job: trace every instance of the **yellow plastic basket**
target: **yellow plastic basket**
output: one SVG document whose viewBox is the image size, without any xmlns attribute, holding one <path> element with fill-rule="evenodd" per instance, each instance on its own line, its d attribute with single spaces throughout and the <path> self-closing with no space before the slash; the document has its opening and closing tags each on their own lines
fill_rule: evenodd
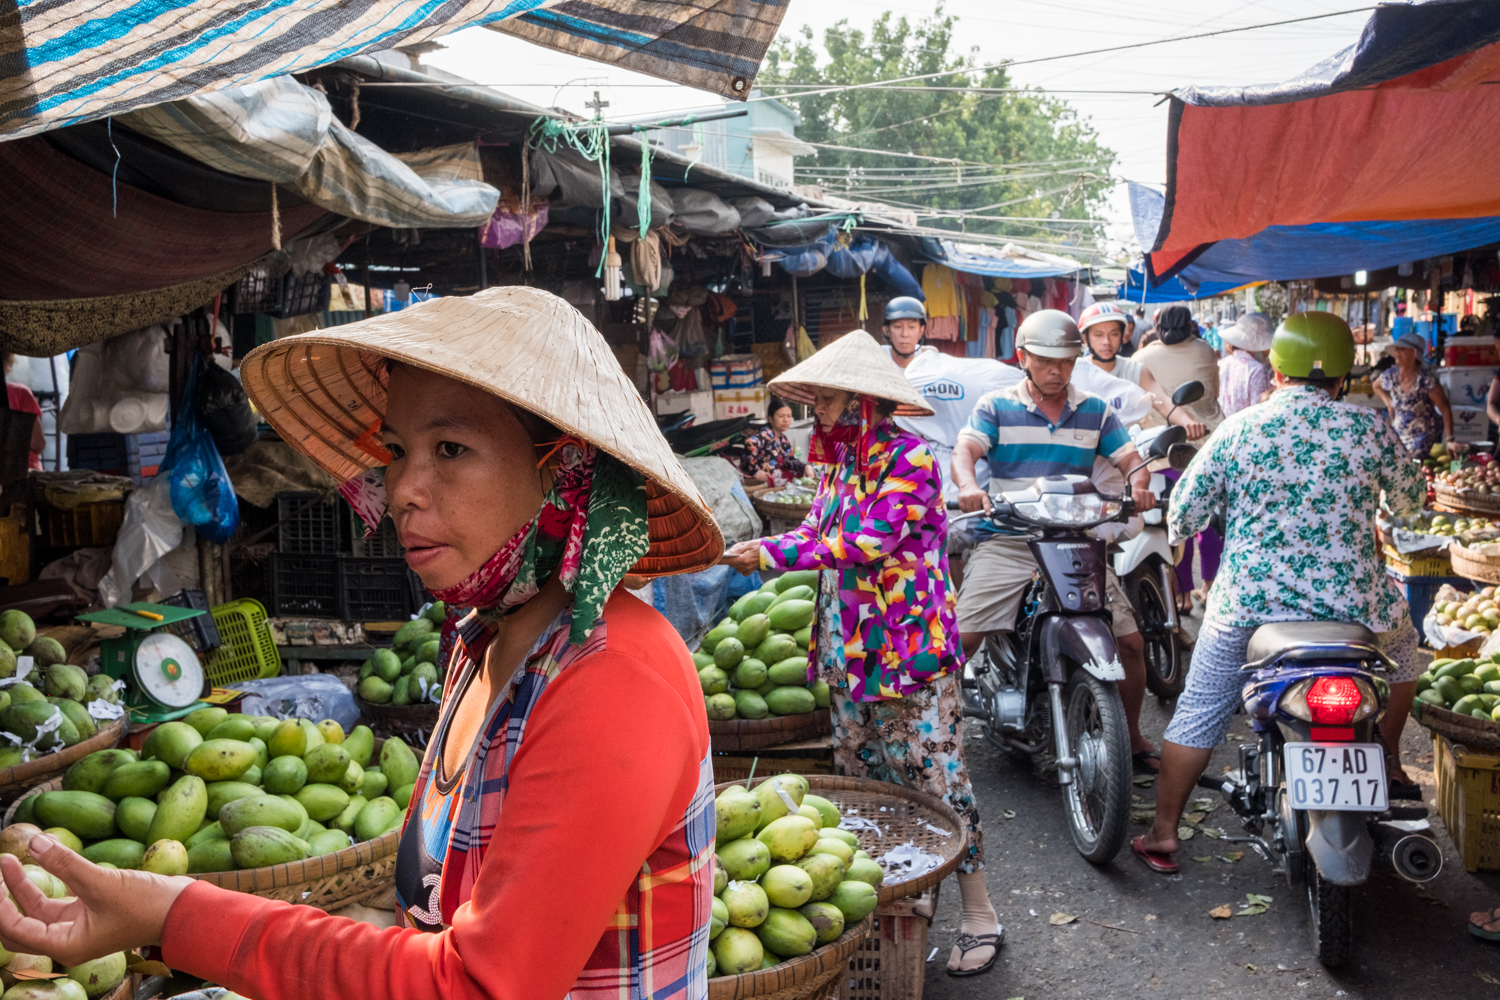
<svg viewBox="0 0 1500 1000">
<path fill-rule="evenodd" d="M 205 655 L 203 666 L 212 685 L 219 686 L 280 675 L 282 667 L 281 660 L 269 627 L 265 607 L 254 599 L 239 599 L 213 608 L 211 612 L 222 642 L 219 648 Z"/>
<path fill-rule="evenodd" d="M 1444 736 L 1434 734 L 1434 765 L 1438 796 L 1438 812 L 1467 871 L 1500 871 L 1500 756 L 1471 753 L 1453 745 Z"/>
</svg>

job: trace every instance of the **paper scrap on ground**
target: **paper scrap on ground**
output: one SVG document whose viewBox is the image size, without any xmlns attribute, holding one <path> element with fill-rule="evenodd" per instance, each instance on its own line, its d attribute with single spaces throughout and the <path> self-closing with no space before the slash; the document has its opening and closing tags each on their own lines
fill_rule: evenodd
<svg viewBox="0 0 1500 1000">
<path fill-rule="evenodd" d="M 923 851 L 912 841 L 908 841 L 874 860 L 885 870 L 888 877 L 895 876 L 897 882 L 912 879 L 939 868 L 943 862 L 943 857 Z"/>
<path fill-rule="evenodd" d="M 877 823 L 862 817 L 851 815 L 846 815 L 839 824 L 839 828 L 852 832 L 865 831 L 873 832 L 878 837 L 883 837 L 883 830 Z"/>
<path fill-rule="evenodd" d="M 1063 926 L 1074 922 L 1078 919 L 1075 915 L 1071 915 L 1060 912 L 1054 912 L 1049 919 L 1049 924 L 1056 926 Z"/>
</svg>

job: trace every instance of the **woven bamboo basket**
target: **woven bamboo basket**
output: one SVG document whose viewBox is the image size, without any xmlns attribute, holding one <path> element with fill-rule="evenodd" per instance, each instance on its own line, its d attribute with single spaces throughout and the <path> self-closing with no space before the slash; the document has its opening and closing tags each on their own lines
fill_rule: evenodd
<svg viewBox="0 0 1500 1000">
<path fill-rule="evenodd" d="M 71 764 L 93 752 L 118 746 L 126 736 L 128 729 L 128 716 L 112 722 L 93 736 L 61 751 L 9 768 L 0 768 L 0 802 L 14 801 L 30 788 L 62 775 Z"/>
<path fill-rule="evenodd" d="M 710 979 L 708 983 L 708 1000 L 742 1000 L 753 997 L 759 1000 L 826 1000 L 837 995 L 851 957 L 873 928 L 873 916 L 868 916 L 833 942 L 804 956 L 797 957 L 767 969 Z"/>
<path fill-rule="evenodd" d="M 1493 721 L 1455 713 L 1445 708 L 1417 699 L 1413 704 L 1412 715 L 1419 723 L 1456 746 L 1461 746 L 1471 751 L 1480 751 L 1488 753 L 1500 753 L 1500 725 Z"/>
<path fill-rule="evenodd" d="M 1459 490 L 1442 483 L 1433 483 L 1432 488 L 1435 496 L 1443 502 L 1444 506 L 1461 513 L 1474 513 L 1482 515 L 1500 514 L 1500 495 L 1478 493 L 1471 490 Z"/>
<path fill-rule="evenodd" d="M 1448 550 L 1454 573 L 1464 578 L 1494 584 L 1500 584 L 1500 556 L 1482 554 L 1474 551 L 1459 543 L 1453 543 Z"/>
<path fill-rule="evenodd" d="M 943 860 L 936 868 L 914 877 L 893 881 L 889 879 L 878 889 L 879 903 L 885 903 L 915 895 L 940 882 L 958 866 L 966 852 L 967 836 L 965 823 L 951 807 L 934 796 L 919 790 L 866 778 L 831 775 L 804 775 L 812 792 L 830 800 L 844 817 L 854 816 L 877 824 L 883 831 L 879 837 L 869 830 L 851 830 L 858 838 L 863 849 L 877 859 L 883 852 L 881 847 L 893 847 L 912 841 L 918 849 L 938 856 Z M 716 790 L 720 792 L 735 782 L 717 784 Z"/>
<path fill-rule="evenodd" d="M 363 721 L 380 737 L 399 736 L 404 740 L 424 747 L 436 725 L 440 714 L 440 705 L 431 702 L 403 706 L 383 705 L 367 702 L 356 694 L 355 700 Z"/>
<path fill-rule="evenodd" d="M 812 506 L 811 502 L 804 504 L 788 503 L 763 499 L 764 494 L 773 490 L 764 484 L 747 490 L 753 506 L 763 518 L 795 521 L 800 522 L 807 516 Z"/>
<path fill-rule="evenodd" d="M 832 730 L 830 712 L 824 708 L 810 712 L 787 716 L 774 716 L 756 720 L 744 719 L 708 722 L 712 746 L 715 751 L 742 751 L 766 749 L 789 743 L 794 743 L 831 735 Z"/>
</svg>

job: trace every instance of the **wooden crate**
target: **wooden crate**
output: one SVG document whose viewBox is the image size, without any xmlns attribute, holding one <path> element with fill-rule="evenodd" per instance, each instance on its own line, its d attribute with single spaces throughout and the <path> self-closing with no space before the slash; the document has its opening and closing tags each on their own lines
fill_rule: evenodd
<svg viewBox="0 0 1500 1000">
<path fill-rule="evenodd" d="M 818 739 L 785 744 L 754 752 L 716 753 L 712 755 L 715 783 L 743 781 L 749 777 L 753 765 L 756 778 L 772 776 L 778 774 L 832 774 L 832 749 L 830 736 Z"/>
<path fill-rule="evenodd" d="M 935 885 L 919 896 L 896 900 L 880 906 L 876 911 L 874 929 L 851 957 L 847 976 L 841 986 L 838 995 L 839 1000 L 922 1000 L 924 980 L 929 950 L 928 930 L 937 906 L 940 885 Z"/>
<path fill-rule="evenodd" d="M 16 586 L 30 582 L 31 552 L 32 541 L 27 513 L 28 508 L 19 503 L 11 507 L 7 515 L 0 517 L 0 586 Z"/>
</svg>

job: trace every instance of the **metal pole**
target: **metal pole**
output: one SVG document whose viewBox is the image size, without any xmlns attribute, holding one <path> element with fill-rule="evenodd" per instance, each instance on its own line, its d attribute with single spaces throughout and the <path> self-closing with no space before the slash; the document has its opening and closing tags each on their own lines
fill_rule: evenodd
<svg viewBox="0 0 1500 1000">
<path fill-rule="evenodd" d="M 475 236 L 478 258 L 477 266 L 478 282 L 480 290 L 488 288 L 487 267 L 486 250 L 483 244 L 481 230 L 475 229 Z"/>
</svg>

